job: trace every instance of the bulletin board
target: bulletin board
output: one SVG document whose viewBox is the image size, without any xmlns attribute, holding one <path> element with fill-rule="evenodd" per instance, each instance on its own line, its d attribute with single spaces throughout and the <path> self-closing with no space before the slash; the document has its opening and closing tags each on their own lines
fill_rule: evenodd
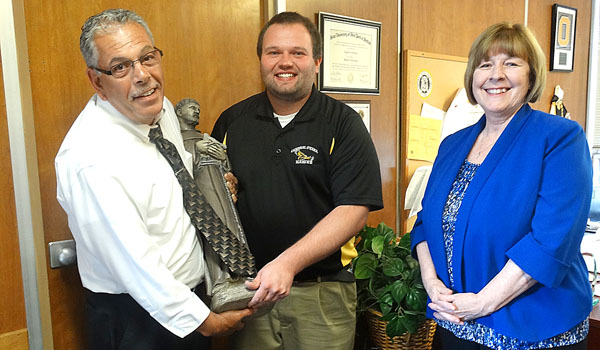
<svg viewBox="0 0 600 350">
<path fill-rule="evenodd" d="M 400 214 L 402 232 L 410 232 L 417 216 L 408 219 L 408 210 L 404 210 L 404 198 L 410 179 L 417 168 L 424 165 L 431 165 L 431 162 L 410 159 L 407 157 L 409 121 L 410 115 L 420 115 L 423 102 L 443 110 L 447 110 L 458 90 L 464 86 L 464 75 L 467 65 L 467 58 L 463 57 L 443 55 L 410 50 L 404 50 L 403 55 L 402 103 L 400 129 L 400 167 L 399 187 L 401 201 L 398 206 Z"/>
</svg>

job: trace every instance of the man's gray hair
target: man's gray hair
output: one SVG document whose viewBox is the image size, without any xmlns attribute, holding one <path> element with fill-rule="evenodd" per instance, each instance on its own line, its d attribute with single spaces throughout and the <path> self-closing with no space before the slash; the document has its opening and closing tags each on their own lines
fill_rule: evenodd
<svg viewBox="0 0 600 350">
<path fill-rule="evenodd" d="M 122 26 L 128 23 L 136 23 L 141 25 L 145 30 L 154 45 L 153 36 L 147 24 L 142 17 L 132 11 L 124 9 L 109 9 L 97 14 L 89 17 L 81 28 L 80 45 L 80 49 L 87 66 L 90 67 L 96 67 L 98 63 L 98 51 L 94 40 L 96 35 L 109 33 L 115 27 Z"/>
</svg>

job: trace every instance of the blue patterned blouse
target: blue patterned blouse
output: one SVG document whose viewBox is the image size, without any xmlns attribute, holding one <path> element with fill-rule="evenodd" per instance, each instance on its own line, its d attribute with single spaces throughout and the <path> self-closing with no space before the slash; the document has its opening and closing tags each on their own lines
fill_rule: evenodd
<svg viewBox="0 0 600 350">
<path fill-rule="evenodd" d="M 458 325 L 447 321 L 437 320 L 438 325 L 452 332 L 456 337 L 475 342 L 496 350 L 515 350 L 542 349 L 575 344 L 585 339 L 589 329 L 589 321 L 587 319 L 567 331 L 548 339 L 536 342 L 525 341 L 500 334 L 493 329 L 473 321 L 464 322 L 464 325 Z M 454 289 L 454 277 L 452 267 L 453 240 L 454 236 L 456 219 L 465 193 L 480 164 L 471 163 L 465 160 L 454 181 L 443 211 L 442 226 L 444 235 L 445 249 L 451 289 Z"/>
</svg>

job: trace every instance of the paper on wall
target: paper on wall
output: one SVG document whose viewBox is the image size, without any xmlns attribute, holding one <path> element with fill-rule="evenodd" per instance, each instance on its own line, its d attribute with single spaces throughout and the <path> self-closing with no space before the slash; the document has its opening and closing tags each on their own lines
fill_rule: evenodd
<svg viewBox="0 0 600 350">
<path fill-rule="evenodd" d="M 481 118 L 484 113 L 483 109 L 478 105 L 472 105 L 468 100 L 465 88 L 459 89 L 445 115 L 443 122 L 440 140 L 440 142 L 447 136 L 469 126 L 473 125 Z"/>
<path fill-rule="evenodd" d="M 429 104 L 425 103 L 423 103 L 421 110 L 421 116 L 424 117 L 436 119 L 441 120 L 443 120 L 446 112 Z"/>
<path fill-rule="evenodd" d="M 424 117 L 417 115 L 410 115 L 409 122 L 408 143 L 407 158 L 411 159 L 428 161 L 433 162 L 435 159 L 439 145 L 442 125 L 442 121 L 438 119 Z"/>
<path fill-rule="evenodd" d="M 412 217 L 412 216 L 417 214 L 422 208 L 421 204 L 424 194 L 429 177 L 431 173 L 432 166 L 422 166 L 417 168 L 412 176 L 406 191 L 404 207 L 405 210 L 410 210 L 408 217 Z"/>
</svg>

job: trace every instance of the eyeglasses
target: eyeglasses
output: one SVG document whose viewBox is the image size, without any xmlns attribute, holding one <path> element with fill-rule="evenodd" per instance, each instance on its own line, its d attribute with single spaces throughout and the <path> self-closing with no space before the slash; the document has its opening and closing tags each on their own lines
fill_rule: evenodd
<svg viewBox="0 0 600 350">
<path fill-rule="evenodd" d="M 163 53 L 160 49 L 154 47 L 154 50 L 148 52 L 141 56 L 136 60 L 127 60 L 116 64 L 111 66 L 109 70 L 105 70 L 95 67 L 91 67 L 94 69 L 102 73 L 107 75 L 111 75 L 116 78 L 120 78 L 124 77 L 129 74 L 133 67 L 135 62 L 138 62 L 145 67 L 152 67 L 160 64 Z"/>
</svg>

